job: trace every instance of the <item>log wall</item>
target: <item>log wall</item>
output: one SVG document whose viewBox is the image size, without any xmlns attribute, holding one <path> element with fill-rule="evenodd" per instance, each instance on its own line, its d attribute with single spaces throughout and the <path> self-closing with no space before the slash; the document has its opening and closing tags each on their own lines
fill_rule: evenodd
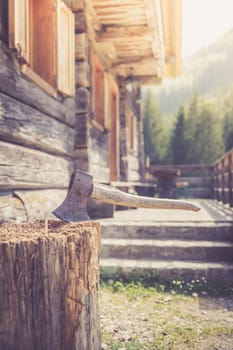
<svg viewBox="0 0 233 350">
<path fill-rule="evenodd" d="M 138 86 L 131 85 L 131 87 L 127 86 L 126 81 L 121 81 L 120 88 L 120 167 L 121 181 L 139 181 L 144 179 L 144 171 L 145 167 L 144 156 L 143 128 L 143 124 L 140 103 L 140 87 Z M 128 119 L 126 114 L 131 113 L 136 120 L 137 125 L 135 130 L 133 126 L 128 124 Z M 129 128 L 132 128 L 131 132 L 135 140 L 136 146 L 132 150 L 130 146 L 129 133 Z"/>
<path fill-rule="evenodd" d="M 51 95 L 36 84 L 22 73 L 21 67 L 13 51 L 8 48 L 7 2 L 0 2 L 0 205 L 0 222 L 14 221 L 17 217 L 17 222 L 23 221 L 25 217 L 30 220 L 45 218 L 58 204 L 68 186 L 71 174 L 74 169 L 78 169 L 92 173 L 97 181 L 106 183 L 110 181 L 110 167 L 109 132 L 103 125 L 100 129 L 94 122 L 95 112 L 91 103 L 93 91 L 92 87 L 90 49 L 96 50 L 96 44 L 90 26 L 87 8 L 83 1 L 65 1 L 73 8 L 75 16 L 75 78 L 76 90 L 73 98 L 59 94 Z M 126 109 L 132 107 L 127 97 L 126 82 L 124 81 L 121 88 L 120 109 L 120 154 L 121 180 L 139 180 L 141 170 L 142 158 L 138 159 L 138 152 L 130 155 L 128 145 L 127 132 Z M 40 206 L 44 199 L 45 205 Z M 51 197 L 52 190 L 54 195 Z"/>
<path fill-rule="evenodd" d="M 88 15 L 88 5 L 84 6 L 77 7 L 75 19 L 76 27 L 76 84 L 77 88 L 76 95 L 78 106 L 77 112 L 79 121 L 79 143 L 76 144 L 77 149 L 81 150 L 82 154 L 82 162 L 77 158 L 76 165 L 81 168 L 94 174 L 98 182 L 110 182 L 110 166 L 109 133 L 102 124 L 99 129 L 95 122 L 95 116 L 96 112 L 93 108 L 91 102 L 93 90 L 92 87 L 92 72 L 90 50 L 97 55 L 104 67 L 106 58 L 104 60 L 105 53 L 101 50 L 101 46 L 94 42 L 98 35 L 93 35 L 94 31 L 90 23 L 90 12 Z M 120 180 L 128 181 L 133 180 L 136 181 L 143 178 L 145 165 L 144 160 L 143 132 L 142 127 L 140 104 L 134 102 L 140 100 L 140 86 L 134 87 L 130 97 L 129 91 L 126 86 L 128 82 L 124 79 L 118 79 L 118 83 L 120 90 L 120 99 L 119 103 L 120 123 L 119 127 L 120 131 Z M 130 153 L 128 135 L 127 116 L 126 114 L 129 109 L 135 114 L 138 121 L 138 147 L 136 152 Z M 107 72 L 109 69 L 107 63 L 106 65 Z"/>
<path fill-rule="evenodd" d="M 108 183 L 110 179 L 109 164 L 109 158 L 110 154 L 109 147 L 109 141 L 108 134 L 106 131 L 105 133 L 93 127 L 90 134 L 91 135 L 90 156 L 90 172 L 94 175 L 96 180 L 102 182 Z"/>
<path fill-rule="evenodd" d="M 75 224 L 65 224 L 58 221 L 48 221 L 48 227 L 41 221 L 30 224 L 5 224 L 1 226 L 0 233 L 0 348 L 6 350 L 100 350 L 100 333 L 97 297 L 99 278 L 100 227 L 97 223 Z"/>
<path fill-rule="evenodd" d="M 91 103 L 90 88 L 91 84 L 90 77 L 89 50 L 89 43 L 87 35 L 87 27 L 85 13 L 85 6 L 83 1 L 75 1 L 75 8 L 75 58 L 76 62 L 75 67 L 75 76 L 76 92 L 75 96 L 76 108 L 76 127 L 75 150 L 74 168 L 89 172 L 89 167 L 90 161 L 89 157 L 90 153 L 89 149 L 90 141 L 90 123 Z"/>
<path fill-rule="evenodd" d="M 13 54 L 1 40 L 0 42 L 0 223 L 11 221 L 17 222 L 47 217 L 57 206 L 64 197 L 73 168 L 74 146 L 76 136 L 75 101 L 71 98 L 65 98 L 58 95 L 56 99 L 44 91 L 22 74 L 18 63 Z"/>
<path fill-rule="evenodd" d="M 138 154 L 137 152 L 130 151 L 128 157 L 128 166 L 129 170 L 128 181 L 140 181 L 139 165 Z"/>
<path fill-rule="evenodd" d="M 128 164 L 128 158 L 127 160 L 128 150 L 127 132 L 126 113 L 127 102 L 126 91 L 126 85 L 122 82 L 121 82 L 119 91 L 120 95 L 120 180 L 123 181 L 127 181 L 128 179 L 128 171 L 129 173 Z"/>
</svg>

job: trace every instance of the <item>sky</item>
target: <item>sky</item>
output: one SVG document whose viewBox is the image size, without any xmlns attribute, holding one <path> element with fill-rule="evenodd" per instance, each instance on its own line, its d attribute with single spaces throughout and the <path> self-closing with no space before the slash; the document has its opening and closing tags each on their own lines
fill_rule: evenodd
<svg viewBox="0 0 233 350">
<path fill-rule="evenodd" d="M 183 0 L 183 57 L 187 57 L 197 51 L 201 48 L 207 46 L 215 41 L 233 28 L 233 0 Z"/>
</svg>

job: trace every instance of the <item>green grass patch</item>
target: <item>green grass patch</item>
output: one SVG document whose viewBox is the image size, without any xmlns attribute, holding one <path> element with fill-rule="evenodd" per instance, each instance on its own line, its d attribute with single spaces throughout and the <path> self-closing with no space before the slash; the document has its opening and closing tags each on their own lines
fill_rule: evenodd
<svg viewBox="0 0 233 350">
<path fill-rule="evenodd" d="M 201 336 L 207 336 L 211 335 L 216 336 L 222 336 L 224 335 L 229 336 L 233 336 L 233 326 L 214 326 L 210 327 L 207 325 L 201 332 Z"/>
<path fill-rule="evenodd" d="M 109 286 L 113 288 L 113 291 L 122 291 L 126 288 L 133 290 L 138 288 L 138 286 L 157 291 L 158 292 L 168 292 L 173 294 L 196 295 L 202 294 L 206 294 L 214 296 L 223 295 L 233 295 L 233 289 L 232 285 L 229 285 L 219 281 L 215 284 L 211 283 L 211 285 L 208 281 L 204 276 L 199 279 L 186 280 L 178 276 L 176 279 L 164 281 L 160 280 L 159 273 L 155 271 L 142 271 L 136 269 L 129 274 L 122 274 L 120 271 L 111 276 L 105 274 L 103 269 L 100 272 L 100 281 L 101 285 Z"/>
</svg>

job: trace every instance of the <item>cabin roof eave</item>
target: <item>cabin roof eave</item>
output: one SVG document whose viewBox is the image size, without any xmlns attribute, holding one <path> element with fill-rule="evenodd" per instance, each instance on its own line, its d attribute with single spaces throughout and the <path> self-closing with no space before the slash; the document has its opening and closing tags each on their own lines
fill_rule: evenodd
<svg viewBox="0 0 233 350">
<path fill-rule="evenodd" d="M 164 18 L 170 14 L 169 9 L 162 7 L 161 0 L 135 0 L 131 3 L 124 0 L 92 0 L 89 4 L 89 13 L 90 25 L 92 28 L 92 41 L 94 41 L 98 50 L 105 61 L 109 69 L 113 74 L 123 78 L 133 76 L 142 83 L 144 81 L 160 81 L 164 75 L 176 75 L 175 68 L 170 68 L 166 66 L 166 45 L 165 38 L 169 36 L 165 32 L 167 29 Z"/>
</svg>

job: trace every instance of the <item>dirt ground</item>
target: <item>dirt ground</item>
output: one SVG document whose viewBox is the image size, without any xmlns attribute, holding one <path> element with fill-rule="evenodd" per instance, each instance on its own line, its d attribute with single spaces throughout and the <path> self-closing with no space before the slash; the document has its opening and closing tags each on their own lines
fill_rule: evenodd
<svg viewBox="0 0 233 350">
<path fill-rule="evenodd" d="M 103 350 L 187 350 L 191 349 L 200 350 L 233 350 L 233 299 L 231 296 L 219 297 L 211 297 L 205 294 L 201 295 L 186 296 L 169 293 L 160 293 L 153 291 L 148 293 L 144 290 L 140 291 L 126 291 L 128 290 L 114 292 L 109 288 L 105 287 L 100 289 L 100 310 Z"/>
</svg>

